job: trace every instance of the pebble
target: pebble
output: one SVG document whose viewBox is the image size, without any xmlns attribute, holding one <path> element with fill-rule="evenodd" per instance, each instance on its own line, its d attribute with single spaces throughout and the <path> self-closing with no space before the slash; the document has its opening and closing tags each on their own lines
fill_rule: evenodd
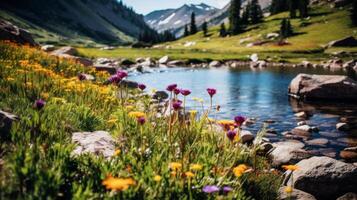
<svg viewBox="0 0 357 200">
<path fill-rule="evenodd" d="M 306 141 L 307 144 L 314 146 L 324 146 L 328 144 L 329 143 L 328 139 L 322 138 L 317 138 L 319 139 L 314 139 Z"/>
</svg>

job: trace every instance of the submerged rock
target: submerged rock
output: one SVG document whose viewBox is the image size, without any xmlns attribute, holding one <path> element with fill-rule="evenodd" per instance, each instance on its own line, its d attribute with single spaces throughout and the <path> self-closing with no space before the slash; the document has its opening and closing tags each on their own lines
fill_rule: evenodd
<svg viewBox="0 0 357 200">
<path fill-rule="evenodd" d="M 346 101 L 347 100 L 357 100 L 357 82 L 353 80 L 346 76 L 334 75 L 316 75 L 300 74 L 294 78 L 290 84 L 289 89 L 289 94 L 296 98 L 307 100 L 321 99 L 336 100 Z"/>
<path fill-rule="evenodd" d="M 307 192 L 313 195 L 319 199 L 334 199 L 348 192 L 353 192 L 357 187 L 357 167 L 351 164 L 346 163 L 327 157 L 314 157 L 307 159 L 303 160 L 296 164 L 300 169 L 292 172 L 292 176 L 287 176 L 284 182 L 287 183 L 293 183 L 294 188 Z"/>
<path fill-rule="evenodd" d="M 73 133 L 72 138 L 72 142 L 76 144 L 78 146 L 74 149 L 73 154 L 78 155 L 89 153 L 96 155 L 102 155 L 106 158 L 109 158 L 114 155 L 115 149 L 115 141 L 111 135 L 108 132 L 104 131 L 96 131 L 94 132 L 79 132 Z"/>
</svg>

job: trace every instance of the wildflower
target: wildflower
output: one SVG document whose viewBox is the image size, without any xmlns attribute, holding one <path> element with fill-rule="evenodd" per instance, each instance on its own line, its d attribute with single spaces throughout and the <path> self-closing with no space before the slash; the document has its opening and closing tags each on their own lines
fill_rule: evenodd
<svg viewBox="0 0 357 200">
<path fill-rule="evenodd" d="M 219 192 L 220 189 L 218 189 L 220 188 L 214 185 L 208 185 L 204 187 L 203 187 L 202 191 L 206 193 L 212 194 L 211 193 Z"/>
<path fill-rule="evenodd" d="M 171 92 L 174 91 L 175 88 L 177 88 L 177 84 L 172 84 L 168 86 L 167 87 L 167 91 Z"/>
<path fill-rule="evenodd" d="M 36 109 L 40 110 L 45 106 L 46 102 L 44 100 L 40 99 L 39 99 L 35 101 L 34 106 Z"/>
<path fill-rule="evenodd" d="M 172 106 L 173 106 L 173 109 L 177 111 L 181 109 L 182 108 L 181 104 L 182 106 L 182 102 L 178 100 L 179 101 L 175 101 Z"/>
<path fill-rule="evenodd" d="M 154 177 L 154 181 L 159 182 L 161 181 L 162 177 L 158 175 L 155 175 Z"/>
<path fill-rule="evenodd" d="M 246 165 L 242 164 L 239 165 L 233 169 L 233 172 L 236 177 L 240 177 L 244 174 L 242 173 L 245 173 L 248 168 Z"/>
<path fill-rule="evenodd" d="M 81 72 L 78 76 L 78 80 L 82 81 L 85 80 L 86 80 L 86 76 L 82 73 Z"/>
<path fill-rule="evenodd" d="M 145 117 L 145 113 L 141 112 L 133 112 L 135 111 L 131 112 L 128 114 L 130 117 L 140 118 L 141 117 Z"/>
<path fill-rule="evenodd" d="M 180 93 L 184 96 L 187 96 L 191 94 L 191 92 L 192 91 L 183 89 L 181 91 L 180 89 Z"/>
<path fill-rule="evenodd" d="M 131 178 L 114 178 L 110 176 L 108 176 L 104 181 L 103 179 L 102 184 L 108 189 L 110 189 L 116 191 L 124 191 L 126 190 L 131 186 L 136 184 L 134 180 Z"/>
<path fill-rule="evenodd" d="M 228 186 L 224 186 L 222 190 L 224 191 L 222 192 L 226 194 L 232 191 L 233 189 L 233 188 Z"/>
<path fill-rule="evenodd" d="M 175 95 L 179 95 L 181 91 L 179 90 L 181 89 L 175 88 L 173 91 Z"/>
<path fill-rule="evenodd" d="M 233 120 L 219 120 L 217 123 L 221 126 L 222 126 L 225 131 L 231 130 L 231 127 L 234 127 L 235 124 Z"/>
<path fill-rule="evenodd" d="M 244 122 L 246 119 L 242 116 L 236 116 L 234 119 L 234 120 L 236 123 L 236 125 L 240 127 Z"/>
<path fill-rule="evenodd" d="M 211 98 L 216 94 L 216 89 L 210 88 L 208 88 L 207 91 Z"/>
<path fill-rule="evenodd" d="M 137 118 L 137 120 L 138 124 L 143 125 L 144 125 L 146 121 L 145 117 L 141 117 Z"/>
<path fill-rule="evenodd" d="M 190 178 L 194 177 L 195 175 L 195 174 L 189 171 L 187 172 L 185 172 L 185 177 Z"/>
<path fill-rule="evenodd" d="M 231 130 L 230 129 L 227 133 L 227 138 L 228 136 L 229 140 L 233 141 L 235 138 L 237 134 L 235 131 Z"/>
<path fill-rule="evenodd" d="M 293 192 L 293 188 L 290 186 L 286 186 L 288 187 L 285 187 L 284 191 L 289 194 L 291 194 Z"/>
<path fill-rule="evenodd" d="M 111 76 L 110 76 L 108 80 L 109 82 L 115 84 L 119 83 L 122 79 L 123 78 L 121 78 L 116 74 Z"/>
<path fill-rule="evenodd" d="M 121 151 L 122 150 L 119 149 L 115 150 L 114 155 L 115 156 L 116 156 L 120 155 Z"/>
<path fill-rule="evenodd" d="M 146 85 L 142 84 L 138 84 L 138 88 L 143 91 L 144 90 L 146 89 Z"/>
<path fill-rule="evenodd" d="M 192 164 L 190 167 L 191 170 L 195 171 L 199 171 L 203 169 L 203 166 L 199 164 Z"/>
<path fill-rule="evenodd" d="M 286 170 L 294 171 L 299 169 L 300 168 L 296 165 L 283 165 L 282 168 Z"/>
<path fill-rule="evenodd" d="M 196 110 L 190 110 L 189 112 L 192 117 L 195 117 L 196 116 L 198 111 Z"/>
<path fill-rule="evenodd" d="M 128 73 L 122 70 L 118 70 L 120 71 L 117 71 L 116 75 L 121 79 L 122 79 L 128 76 Z"/>
<path fill-rule="evenodd" d="M 14 78 L 10 77 L 6 78 L 6 80 L 10 82 L 11 82 L 15 80 Z"/>
<path fill-rule="evenodd" d="M 133 110 L 134 108 L 134 106 L 129 105 L 125 107 L 127 110 Z"/>
<path fill-rule="evenodd" d="M 49 97 L 49 93 L 46 93 L 44 92 L 40 94 L 41 97 L 45 99 L 48 99 Z"/>
<path fill-rule="evenodd" d="M 176 177 L 177 173 L 176 171 L 173 171 L 170 173 L 172 177 Z"/>
<path fill-rule="evenodd" d="M 172 162 L 172 164 L 171 162 L 169 166 L 170 168 L 171 169 L 175 171 L 178 170 L 182 168 L 182 164 L 177 162 Z"/>
</svg>

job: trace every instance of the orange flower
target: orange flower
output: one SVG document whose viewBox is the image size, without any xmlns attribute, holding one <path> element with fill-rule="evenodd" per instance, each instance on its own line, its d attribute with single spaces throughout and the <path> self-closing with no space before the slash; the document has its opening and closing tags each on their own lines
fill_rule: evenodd
<svg viewBox="0 0 357 200">
<path fill-rule="evenodd" d="M 185 172 L 185 176 L 188 178 L 191 178 L 195 176 L 195 174 L 189 171 L 187 172 Z"/>
<path fill-rule="evenodd" d="M 236 177 L 240 177 L 244 174 L 242 173 L 245 173 L 248 168 L 245 164 L 241 164 L 239 165 L 233 169 L 233 172 Z"/>
<path fill-rule="evenodd" d="M 296 165 L 283 165 L 282 168 L 286 170 L 294 171 L 299 169 L 300 168 Z"/>
<path fill-rule="evenodd" d="M 108 176 L 105 180 L 103 180 L 102 184 L 108 189 L 116 191 L 122 191 L 126 190 L 131 186 L 135 185 L 137 183 L 131 178 L 113 178 L 112 176 Z"/>
</svg>

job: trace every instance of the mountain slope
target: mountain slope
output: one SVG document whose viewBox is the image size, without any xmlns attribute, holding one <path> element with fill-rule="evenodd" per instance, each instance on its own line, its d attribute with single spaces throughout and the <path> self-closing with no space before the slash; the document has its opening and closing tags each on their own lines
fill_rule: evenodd
<svg viewBox="0 0 357 200">
<path fill-rule="evenodd" d="M 202 21 L 209 16 L 217 12 L 219 9 L 213 7 L 203 3 L 195 5 L 196 4 L 186 4 L 179 8 L 175 9 L 169 9 L 156 11 L 152 12 L 145 16 L 145 20 L 151 27 L 160 32 L 167 30 L 172 30 L 176 33 L 180 32 L 183 26 L 190 23 L 191 17 L 192 12 L 194 12 L 196 16 L 196 21 Z"/>
<path fill-rule="evenodd" d="M 150 30 L 150 27 L 146 25 L 142 15 L 138 15 L 131 9 L 116 0 L 32 0 L 30 4 L 27 0 L 3 0 L 0 5 L 0 16 L 18 25 L 23 28 L 28 28 L 30 32 L 34 31 L 35 39 L 40 41 L 46 37 L 50 37 L 67 40 L 76 40 L 80 39 L 101 43 L 117 43 L 132 42 L 145 30 Z M 48 32 L 50 34 L 44 34 Z"/>
</svg>

